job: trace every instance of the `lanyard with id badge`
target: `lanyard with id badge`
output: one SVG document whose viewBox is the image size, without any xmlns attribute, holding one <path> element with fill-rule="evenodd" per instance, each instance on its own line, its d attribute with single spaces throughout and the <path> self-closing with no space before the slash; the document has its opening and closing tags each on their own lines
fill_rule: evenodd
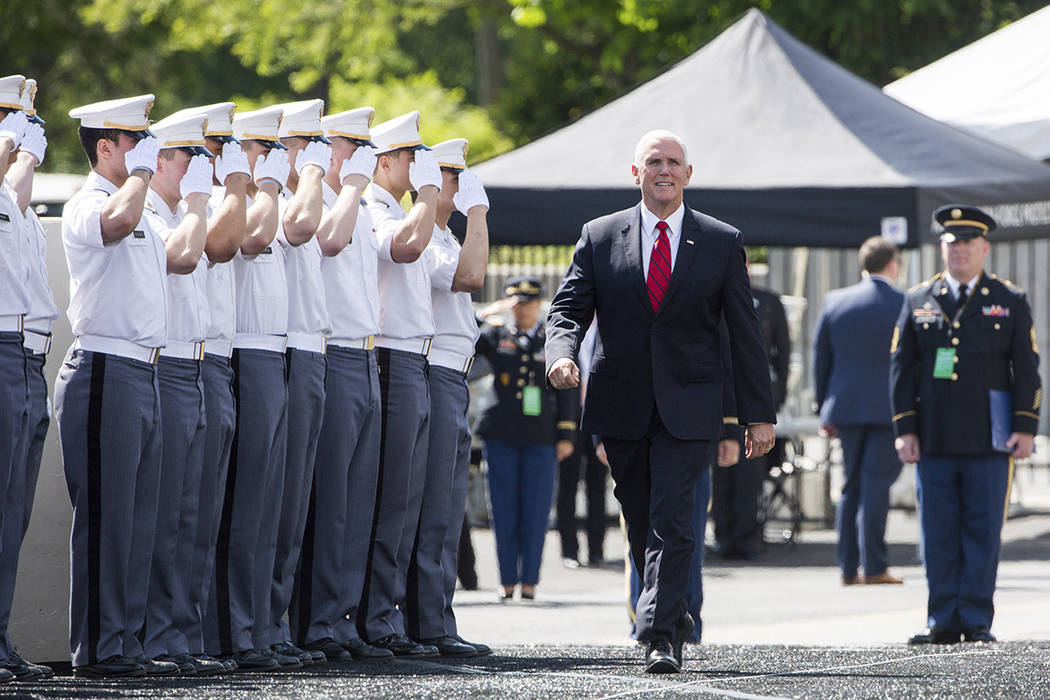
<svg viewBox="0 0 1050 700">
<path fill-rule="evenodd" d="M 542 393 L 540 388 L 535 382 L 535 371 L 530 367 L 528 375 L 528 384 L 522 388 L 521 396 L 522 406 L 522 413 L 524 416 L 535 417 L 541 415 L 542 411 Z M 530 350 L 528 336 L 524 336 L 519 339 L 519 345 L 524 353 Z"/>
<path fill-rule="evenodd" d="M 952 379 L 955 372 L 955 366 L 957 359 L 957 349 L 954 347 L 938 347 L 936 353 L 934 362 L 933 375 L 934 379 Z M 956 312 L 949 325 L 949 328 L 958 328 L 958 320 L 972 297 L 972 291 Z"/>
</svg>

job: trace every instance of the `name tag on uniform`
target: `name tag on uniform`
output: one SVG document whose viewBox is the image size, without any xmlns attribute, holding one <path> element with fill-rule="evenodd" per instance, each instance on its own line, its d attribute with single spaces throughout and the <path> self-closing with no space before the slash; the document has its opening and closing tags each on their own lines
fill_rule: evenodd
<svg viewBox="0 0 1050 700">
<path fill-rule="evenodd" d="M 142 246 L 147 245 L 146 234 L 145 230 L 134 230 L 129 238 L 129 245 L 136 246 Z"/>
<path fill-rule="evenodd" d="M 10 218 L 7 214 L 3 213 L 0 213 L 0 222 L 10 223 Z"/>
<path fill-rule="evenodd" d="M 541 413 L 541 389 L 537 386 L 524 386 L 522 393 L 522 409 L 523 415 L 530 416 L 539 416 Z"/>
<path fill-rule="evenodd" d="M 145 232 L 141 230 L 135 230 L 132 235 L 137 239 L 145 239 Z"/>
<path fill-rule="evenodd" d="M 261 251 L 260 255 L 272 255 L 273 253 L 272 246 L 268 246 L 262 251 Z"/>
<path fill-rule="evenodd" d="M 942 347 L 937 349 L 933 373 L 934 378 L 945 379 L 950 379 L 954 372 L 954 367 L 956 355 L 956 349 Z"/>
</svg>

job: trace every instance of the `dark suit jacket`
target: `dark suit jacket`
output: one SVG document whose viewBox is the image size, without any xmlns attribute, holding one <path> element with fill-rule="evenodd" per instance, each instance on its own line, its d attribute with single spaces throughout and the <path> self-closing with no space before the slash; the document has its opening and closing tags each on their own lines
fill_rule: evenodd
<svg viewBox="0 0 1050 700">
<path fill-rule="evenodd" d="M 779 411 L 786 399 L 791 350 L 790 335 L 785 310 L 779 296 L 771 291 L 754 287 L 752 291 L 755 307 L 768 355 L 773 387 L 774 405 Z"/>
<path fill-rule="evenodd" d="M 642 439 L 650 425 L 654 403 L 663 423 L 673 437 L 684 440 L 715 440 L 721 435 L 724 369 L 720 360 L 719 319 L 723 314 L 730 334 L 737 416 L 741 424 L 775 422 L 767 359 L 753 303 L 740 232 L 724 223 L 686 207 L 672 278 L 658 313 L 652 311 L 643 275 L 640 205 L 585 223 L 569 269 L 550 306 L 546 352 L 547 370 L 560 358 L 576 359 L 580 342 L 595 311 L 598 330 L 582 421 L 582 430 L 604 437 L 631 440 Z"/>
<path fill-rule="evenodd" d="M 821 423 L 833 425 L 891 425 L 889 374 L 891 337 L 905 296 L 884 281 L 869 278 L 851 286 L 828 292 L 817 326 L 814 346 L 814 376 Z"/>
</svg>

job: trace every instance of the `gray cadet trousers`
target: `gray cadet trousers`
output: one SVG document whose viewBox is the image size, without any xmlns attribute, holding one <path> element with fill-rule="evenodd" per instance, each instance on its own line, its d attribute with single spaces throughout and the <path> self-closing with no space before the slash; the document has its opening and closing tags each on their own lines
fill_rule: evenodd
<svg viewBox="0 0 1050 700">
<path fill-rule="evenodd" d="M 42 372 L 44 355 L 34 355 L 23 349 L 21 334 L 3 331 L 0 335 L 0 495 L 3 499 L 0 514 L 0 663 L 5 662 L 13 648 L 8 635 L 8 626 L 13 599 L 19 552 L 32 507 L 43 444 L 48 422 L 46 403 L 47 391 Z"/>
<path fill-rule="evenodd" d="M 380 370 L 379 382 L 382 406 L 381 442 L 375 512 L 373 518 L 364 586 L 358 622 L 359 631 L 366 640 L 375 641 L 390 635 L 404 633 L 404 621 L 397 607 L 404 602 L 408 567 L 418 522 L 424 484 L 430 405 L 427 375 L 428 362 L 422 354 L 379 348 L 376 352 Z"/>
<path fill-rule="evenodd" d="M 448 563 L 446 548 L 452 542 L 451 577 L 454 591 L 456 573 L 455 561 L 465 506 L 466 478 L 460 478 L 460 484 L 456 483 L 460 464 L 463 455 L 469 460 L 469 430 L 467 413 L 469 394 L 463 373 L 448 368 L 431 365 L 429 369 L 430 421 L 424 490 L 418 528 L 409 571 L 404 612 L 408 637 L 415 639 L 430 639 L 455 633 L 455 621 L 451 611 L 451 595 L 447 590 L 446 567 Z M 451 618 L 452 631 L 448 632 L 446 615 Z"/>
<path fill-rule="evenodd" d="M 342 642 L 359 637 L 355 624 L 363 587 L 376 495 L 380 445 L 381 411 L 378 367 L 375 351 L 330 345 L 327 349 L 326 395 L 324 417 L 318 441 L 314 475 L 302 547 L 302 555 L 289 615 L 294 642 L 306 644 L 328 638 Z"/>
<path fill-rule="evenodd" d="M 196 535 L 201 473 L 204 459 L 205 417 L 204 392 L 199 361 L 161 356 L 157 366 L 161 404 L 163 448 L 157 521 L 144 632 L 144 648 L 147 656 L 153 658 L 164 654 L 175 655 L 189 653 L 189 646 L 184 630 L 175 621 L 183 622 L 189 617 L 191 570 Z"/>
<path fill-rule="evenodd" d="M 286 356 L 288 379 L 288 432 L 285 470 L 270 604 L 271 644 L 291 640 L 291 633 L 283 618 L 292 599 L 296 571 L 299 561 L 314 475 L 315 459 L 325 406 L 326 358 L 324 354 L 289 347 Z"/>
<path fill-rule="evenodd" d="M 212 655 L 223 655 L 269 646 L 269 604 L 284 470 L 287 430 L 287 391 L 284 354 L 273 351 L 235 348 L 232 360 L 237 418 L 233 445 L 230 457 L 216 546 L 214 595 L 208 601 L 210 622 L 205 629 L 206 650 Z"/>
<path fill-rule="evenodd" d="M 70 643 L 74 667 L 99 662 L 113 655 L 138 656 L 143 653 L 139 636 L 144 620 L 157 506 L 162 447 L 159 389 L 155 365 L 119 356 L 70 348 L 56 381 L 55 405 L 68 491 L 73 509 L 71 552 Z"/>
<path fill-rule="evenodd" d="M 200 654 L 205 652 L 204 632 L 209 599 L 213 592 L 215 580 L 215 552 L 230 456 L 236 424 L 236 408 L 233 390 L 234 374 L 229 359 L 206 353 L 201 368 L 204 386 L 204 398 L 206 422 L 204 455 L 198 503 L 198 525 L 190 577 L 191 583 L 189 617 L 182 621 L 176 620 L 176 625 L 186 636 L 190 654 Z"/>
</svg>

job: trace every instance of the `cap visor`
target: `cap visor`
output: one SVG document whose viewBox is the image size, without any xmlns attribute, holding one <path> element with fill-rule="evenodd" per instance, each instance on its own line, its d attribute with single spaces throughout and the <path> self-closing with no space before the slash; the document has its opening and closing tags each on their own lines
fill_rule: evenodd
<svg viewBox="0 0 1050 700">
<path fill-rule="evenodd" d="M 27 114 L 28 122 L 41 125 L 45 125 L 47 123 L 37 115 L 31 115 Z"/>
<path fill-rule="evenodd" d="M 133 138 L 137 140 L 141 140 L 150 137 L 154 137 L 154 134 L 148 129 L 143 130 L 133 131 L 123 131 Z"/>
<path fill-rule="evenodd" d="M 240 143 L 240 141 L 231 135 L 206 135 L 206 138 L 214 139 L 222 143 Z"/>
<path fill-rule="evenodd" d="M 276 148 L 282 150 L 288 150 L 288 147 L 279 141 L 275 141 L 259 140 L 259 144 L 260 143 L 269 148 Z"/>
<path fill-rule="evenodd" d="M 368 146 L 376 149 L 375 143 L 371 140 L 359 139 L 349 139 L 353 142 L 359 145 L 364 146 Z"/>
<path fill-rule="evenodd" d="M 332 143 L 330 139 L 322 135 L 316 135 L 308 138 L 312 141 L 318 142 L 330 145 Z"/>
<path fill-rule="evenodd" d="M 213 154 L 209 151 L 203 146 L 191 146 L 187 148 L 192 151 L 194 155 L 203 155 L 209 157 L 213 157 Z"/>
<path fill-rule="evenodd" d="M 420 144 L 412 148 L 413 151 L 418 150 L 425 150 L 429 151 L 433 149 L 430 147 L 424 144 Z"/>
</svg>

